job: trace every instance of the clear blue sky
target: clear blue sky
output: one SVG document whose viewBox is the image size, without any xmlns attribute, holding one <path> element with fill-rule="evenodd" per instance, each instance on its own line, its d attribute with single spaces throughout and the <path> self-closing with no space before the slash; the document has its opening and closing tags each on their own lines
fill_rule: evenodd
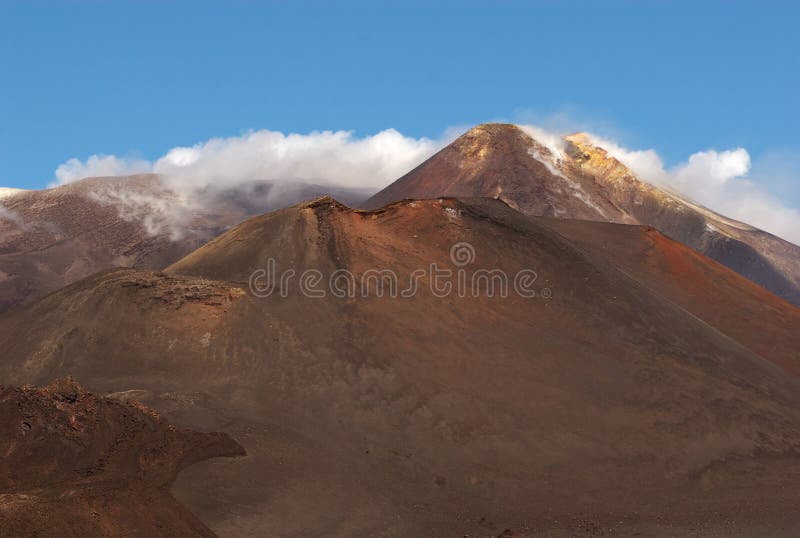
<svg viewBox="0 0 800 538">
<path fill-rule="evenodd" d="M 564 113 L 599 130 L 616 131 L 630 147 L 654 147 L 671 163 L 702 149 L 744 146 L 755 159 L 778 153 L 794 160 L 800 147 L 800 33 L 797 29 L 800 8 L 790 3 L 738 2 L 679 3 L 615 2 L 450 2 L 424 8 L 422 3 L 359 4 L 234 2 L 227 5 L 204 2 L 63 2 L 0 2 L 0 185 L 33 188 L 48 184 L 58 163 L 99 153 L 156 158 L 172 147 L 261 128 L 297 132 L 341 128 L 367 135 L 392 126 L 407 135 L 436 137 L 447 127 L 496 119 L 529 120 Z M 800 198 L 795 187 L 785 193 Z"/>
</svg>

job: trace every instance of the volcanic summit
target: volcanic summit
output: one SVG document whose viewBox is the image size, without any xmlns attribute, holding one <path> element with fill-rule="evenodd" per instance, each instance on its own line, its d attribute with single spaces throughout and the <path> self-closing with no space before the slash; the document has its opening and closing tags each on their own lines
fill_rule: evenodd
<svg viewBox="0 0 800 538">
<path fill-rule="evenodd" d="M 546 133 L 510 124 L 484 124 L 473 128 L 425 162 L 369 199 L 364 207 L 375 208 L 401 199 L 476 196 L 498 198 L 527 215 L 653 226 L 670 237 L 714 259 L 796 305 L 800 305 L 800 247 L 761 230 L 718 214 L 677 194 L 645 182 L 585 134 L 579 133 L 560 139 Z"/>
</svg>

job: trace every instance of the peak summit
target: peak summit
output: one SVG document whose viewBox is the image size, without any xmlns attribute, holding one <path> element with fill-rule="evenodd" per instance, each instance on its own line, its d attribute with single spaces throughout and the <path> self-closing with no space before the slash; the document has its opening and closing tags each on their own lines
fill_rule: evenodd
<svg viewBox="0 0 800 538">
<path fill-rule="evenodd" d="M 488 135 L 511 134 L 515 134 L 521 132 L 521 130 L 517 125 L 508 123 L 500 123 L 490 122 L 480 124 L 470 129 L 465 135 L 477 135 L 484 134 Z"/>
<path fill-rule="evenodd" d="M 326 194 L 321 196 L 320 196 L 299 204 L 299 207 L 304 208 L 309 208 L 311 209 L 324 206 L 337 208 L 338 209 L 351 209 L 344 204 L 343 204 L 330 195 Z"/>
<path fill-rule="evenodd" d="M 498 198 L 513 208 L 528 214 L 557 217 L 566 215 L 588 220 L 625 220 L 618 210 L 602 196 L 594 182 L 572 180 L 563 173 L 561 161 L 564 157 L 565 143 L 559 137 L 534 128 L 501 123 L 489 123 L 476 126 L 424 163 L 367 201 L 366 208 L 379 208 L 397 200 L 441 197 L 479 197 Z"/>
<path fill-rule="evenodd" d="M 517 125 L 501 123 L 485 123 L 474 127 L 462 135 L 451 146 L 470 159 L 476 158 L 483 159 L 487 158 L 490 154 L 499 152 L 509 158 L 516 152 L 526 152 L 532 141 Z"/>
</svg>

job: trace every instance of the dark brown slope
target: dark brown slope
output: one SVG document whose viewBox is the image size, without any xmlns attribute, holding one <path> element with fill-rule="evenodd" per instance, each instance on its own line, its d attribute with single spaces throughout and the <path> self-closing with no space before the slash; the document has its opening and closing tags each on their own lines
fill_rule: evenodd
<svg viewBox="0 0 800 538">
<path fill-rule="evenodd" d="M 55 536 L 74 537 L 97 536 L 214 536 L 211 531 L 170 495 L 168 489 L 180 470 L 194 463 L 215 457 L 243 455 L 243 449 L 225 434 L 198 433 L 174 428 L 142 404 L 126 403 L 88 393 L 70 379 L 57 381 L 43 388 L 0 388 L 0 501 L 0 536 Z"/>
<path fill-rule="evenodd" d="M 116 267 L 130 267 L 146 269 L 161 269 L 248 217 L 330 192 L 330 187 L 297 183 L 281 185 L 263 181 L 255 181 L 235 189 L 195 193 L 192 200 L 181 198 L 168 188 L 159 176 L 149 174 L 139 176 L 91 178 L 47 190 L 4 193 L 0 201 L 0 312 L 39 297 L 100 270 Z M 333 191 L 351 201 L 362 200 L 366 195 L 358 191 L 339 189 Z"/>
<path fill-rule="evenodd" d="M 550 143 L 550 149 L 517 126 L 505 124 L 487 124 L 475 127 L 427 161 L 372 197 L 364 207 L 373 208 L 407 198 L 432 198 L 440 196 L 483 196 L 499 198 L 526 215 L 649 225 L 719 262 L 796 305 L 800 305 L 800 248 L 768 233 L 724 217 L 689 201 L 644 182 L 600 147 L 594 146 L 585 134 L 567 136 L 556 149 Z"/>
<path fill-rule="evenodd" d="M 396 204 L 374 212 L 355 212 L 326 198 L 249 220 L 170 267 L 168 274 L 123 270 L 92 276 L 20 310 L 0 323 L 0 343 L 7 352 L 0 375 L 15 382 L 34 381 L 65 372 L 80 376 L 96 390 L 127 391 L 186 427 L 223 430 L 241 441 L 250 457 L 196 466 L 181 475 L 174 492 L 217 533 L 228 535 L 345 535 L 378 536 L 497 534 L 509 526 L 530 535 L 570 536 L 592 526 L 619 534 L 668 535 L 690 534 L 794 536 L 799 527 L 794 510 L 800 495 L 795 477 L 800 470 L 800 388 L 779 356 L 760 355 L 745 345 L 743 335 L 728 334 L 648 284 L 648 252 L 642 253 L 643 277 L 604 252 L 593 250 L 547 223 L 529 219 L 497 201 L 447 199 Z M 293 288 L 286 297 L 257 298 L 246 290 L 251 273 L 274 259 L 278 268 L 315 269 L 326 275 L 344 267 L 357 276 L 372 268 L 390 268 L 405 277 L 432 264 L 453 269 L 451 245 L 467 241 L 477 254 L 467 269 L 536 270 L 535 297 L 437 297 L 424 286 L 412 297 L 309 298 Z M 708 274 L 729 271 L 713 264 Z M 730 288 L 739 295 L 735 276 Z"/>
</svg>

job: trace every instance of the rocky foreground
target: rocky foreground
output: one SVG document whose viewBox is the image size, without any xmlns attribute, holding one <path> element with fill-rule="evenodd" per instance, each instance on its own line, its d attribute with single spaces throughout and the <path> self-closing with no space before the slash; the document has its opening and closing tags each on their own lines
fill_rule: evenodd
<svg viewBox="0 0 800 538">
<path fill-rule="evenodd" d="M 224 433 L 201 433 L 177 428 L 169 424 L 154 411 L 139 403 L 122 401 L 89 393 L 69 377 L 44 387 L 0 388 L 0 536 L 213 536 L 212 531 L 170 495 L 169 488 L 180 470 L 194 463 L 214 457 L 244 455 L 244 448 Z"/>
</svg>

